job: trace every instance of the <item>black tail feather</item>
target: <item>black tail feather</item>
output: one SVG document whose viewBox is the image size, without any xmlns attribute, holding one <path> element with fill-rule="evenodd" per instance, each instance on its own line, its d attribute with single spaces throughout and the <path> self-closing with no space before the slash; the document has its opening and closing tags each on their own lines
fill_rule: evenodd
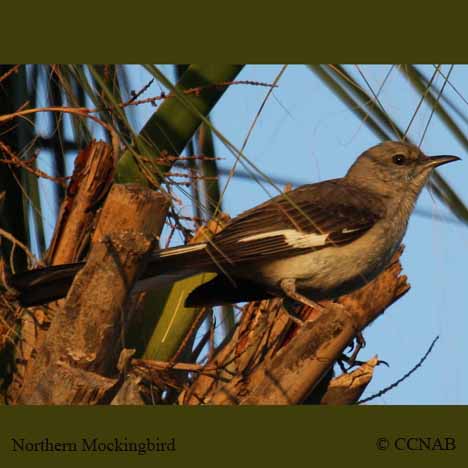
<svg viewBox="0 0 468 468">
<path fill-rule="evenodd" d="M 232 304 L 240 302 L 248 302 L 258 300 L 269 299 L 275 297 L 275 295 L 267 291 L 264 286 L 249 280 L 234 278 L 229 279 L 223 274 L 218 274 L 216 277 L 193 290 L 186 299 L 185 304 L 186 307 L 214 306 L 226 304 Z"/>
<path fill-rule="evenodd" d="M 27 307 L 43 304 L 65 297 L 76 275 L 83 265 L 83 261 L 78 263 L 67 264 L 26 271 L 12 276 L 8 281 L 10 287 L 16 290 L 18 294 L 17 298 L 22 306 Z"/>
<path fill-rule="evenodd" d="M 53 266 L 26 271 L 12 276 L 7 283 L 18 293 L 16 297 L 22 306 L 27 307 L 43 304 L 63 298 L 67 295 L 76 275 L 83 266 L 84 262 L 75 263 Z M 166 249 L 162 251 L 154 252 L 147 265 L 146 269 L 139 279 L 143 280 L 168 274 L 176 278 L 178 273 L 186 271 L 188 275 L 211 270 L 216 270 L 211 259 L 202 246 L 184 246 Z"/>
</svg>

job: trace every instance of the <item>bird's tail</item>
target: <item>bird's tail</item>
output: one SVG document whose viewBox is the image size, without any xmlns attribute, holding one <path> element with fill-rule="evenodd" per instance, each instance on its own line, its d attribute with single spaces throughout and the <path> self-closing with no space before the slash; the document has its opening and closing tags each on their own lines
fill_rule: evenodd
<svg viewBox="0 0 468 468">
<path fill-rule="evenodd" d="M 75 276 L 85 264 L 82 262 L 46 267 L 27 271 L 14 275 L 8 280 L 9 286 L 13 288 L 17 293 L 17 299 L 23 307 L 28 307 L 43 304 L 62 298 L 66 295 L 73 281 Z"/>
<path fill-rule="evenodd" d="M 167 285 L 180 279 L 199 273 L 210 271 L 217 271 L 216 266 L 209 256 L 205 243 L 195 244 L 161 250 L 153 253 L 144 271 L 135 286 L 133 292 L 137 292 Z M 60 299 L 66 296 L 76 275 L 84 265 L 84 261 L 76 263 L 53 266 L 31 270 L 14 275 L 9 279 L 8 283 L 17 293 L 17 298 L 22 306 L 27 307 L 39 305 Z"/>
</svg>

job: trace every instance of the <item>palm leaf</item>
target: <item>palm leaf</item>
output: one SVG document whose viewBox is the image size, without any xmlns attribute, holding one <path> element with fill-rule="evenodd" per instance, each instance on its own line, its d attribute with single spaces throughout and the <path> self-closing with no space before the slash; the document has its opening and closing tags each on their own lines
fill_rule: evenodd
<svg viewBox="0 0 468 468">
<path fill-rule="evenodd" d="M 310 67 L 316 74 L 348 107 L 353 113 L 359 117 L 372 132 L 382 140 L 388 140 L 401 137 L 406 134 L 391 117 L 379 106 L 374 97 L 365 92 L 343 67 L 336 65 L 329 67 L 310 65 Z M 433 171 L 433 176 L 429 182 L 429 186 L 437 197 L 452 211 L 455 216 L 464 222 L 468 222 L 468 209 L 460 198 L 445 180 L 437 171 Z M 445 117 L 447 124 L 455 135 L 460 135 L 460 131 L 439 102 L 434 111 Z M 420 80 L 418 88 L 419 92 L 427 96 L 430 104 L 436 106 L 436 100 L 429 89 Z"/>
</svg>

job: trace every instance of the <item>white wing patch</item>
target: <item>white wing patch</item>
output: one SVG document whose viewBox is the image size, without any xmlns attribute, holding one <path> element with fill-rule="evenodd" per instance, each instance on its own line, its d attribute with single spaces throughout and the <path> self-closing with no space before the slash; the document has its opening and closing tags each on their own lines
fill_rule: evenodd
<svg viewBox="0 0 468 468">
<path fill-rule="evenodd" d="M 240 239 L 238 242 L 247 242 L 281 235 L 284 237 L 287 244 L 294 248 L 305 248 L 321 246 L 325 244 L 329 234 L 306 234 L 293 229 L 286 230 L 280 230 L 257 234 Z"/>
<path fill-rule="evenodd" d="M 358 231 L 362 229 L 363 228 L 360 227 L 352 229 L 344 228 L 343 228 L 341 232 L 344 234 L 352 233 Z"/>
<path fill-rule="evenodd" d="M 176 248 L 173 248 L 165 250 L 160 251 L 159 256 L 162 257 L 167 257 L 175 255 L 183 254 L 195 251 L 201 250 L 205 248 L 207 244 L 205 243 L 198 243 L 200 244 L 187 245 Z"/>
</svg>

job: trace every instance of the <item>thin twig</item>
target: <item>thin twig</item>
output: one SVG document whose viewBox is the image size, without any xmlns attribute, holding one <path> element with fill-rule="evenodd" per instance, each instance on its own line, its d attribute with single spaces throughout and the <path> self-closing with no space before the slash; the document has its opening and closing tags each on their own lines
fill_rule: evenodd
<svg viewBox="0 0 468 468">
<path fill-rule="evenodd" d="M 178 348 L 178 349 L 170 361 L 177 361 L 181 355 L 184 351 L 190 339 L 196 331 L 203 320 L 206 314 L 206 307 L 202 307 L 199 311 L 198 315 L 196 316 L 184 338 Z"/>
<path fill-rule="evenodd" d="M 82 107 L 51 106 L 28 109 L 24 109 L 25 103 L 20 109 L 13 113 L 9 114 L 0 115 L 0 124 L 12 120 L 16 118 L 21 117 L 26 119 L 28 115 L 31 115 L 42 112 L 57 112 L 81 116 L 92 120 L 107 130 L 111 136 L 114 157 L 117 161 L 120 144 L 120 140 L 116 131 L 112 127 L 112 126 L 91 114 L 99 111 Z"/>
<path fill-rule="evenodd" d="M 425 354 L 415 366 L 408 372 L 405 375 L 389 386 L 378 392 L 364 399 L 358 401 L 357 404 L 362 404 L 379 397 L 396 387 L 405 380 L 419 368 L 424 362 L 431 352 L 435 344 L 438 340 L 440 336 L 436 336 Z"/>
<path fill-rule="evenodd" d="M 132 98 L 128 101 L 130 103 L 136 100 L 143 94 L 147 91 L 154 81 L 154 78 L 153 78 L 137 92 L 133 90 L 132 89 L 131 94 Z"/>
<path fill-rule="evenodd" d="M 0 236 L 4 237 L 10 241 L 13 245 L 16 245 L 22 249 L 26 254 L 33 262 L 35 264 L 39 265 L 43 265 L 32 253 L 28 248 L 27 246 L 17 239 L 11 234 L 0 227 Z"/>
<path fill-rule="evenodd" d="M 404 133 L 404 138 L 408 135 L 410 128 L 418 112 L 427 96 L 429 92 L 433 82 L 437 75 L 438 70 L 440 66 L 441 65 L 438 65 L 430 80 L 427 85 L 425 90 L 421 95 L 420 101 L 419 101 L 417 106 Z"/>
<path fill-rule="evenodd" d="M 205 366 L 198 364 L 178 362 L 173 362 L 153 360 L 137 359 L 132 359 L 131 364 L 136 367 L 142 367 L 150 369 L 165 370 L 174 370 L 195 372 L 206 371 L 217 371 L 217 368 L 214 366 L 205 367 Z"/>
<path fill-rule="evenodd" d="M 447 76 L 436 98 L 428 120 L 419 143 L 418 147 L 421 147 L 422 144 L 429 126 L 436 109 L 439 105 L 439 101 L 446 86 L 451 73 L 453 71 L 454 65 L 452 64 L 447 74 Z"/>
<path fill-rule="evenodd" d="M 0 163 L 18 167 L 24 169 L 28 172 L 38 177 L 50 180 L 62 186 L 62 187 L 66 187 L 66 182 L 64 181 L 70 178 L 68 177 L 57 177 L 51 176 L 45 172 L 33 166 L 39 154 L 34 154 L 31 158 L 26 160 L 22 159 L 17 155 L 4 143 L 0 140 L 0 148 L 4 153 L 8 155 L 10 159 L 0 159 Z"/>
<path fill-rule="evenodd" d="M 14 66 L 11 69 L 6 72 L 1 76 L 0 77 L 0 83 L 6 79 L 11 75 L 14 73 L 16 73 L 21 65 L 22 64 L 18 64 Z"/>
<path fill-rule="evenodd" d="M 270 88 L 267 93 L 261 104 L 259 109 L 254 118 L 250 126 L 241 148 L 239 155 L 236 159 L 230 171 L 225 184 L 221 192 L 214 211 L 213 214 L 215 217 L 219 210 L 229 184 L 236 171 L 238 163 L 240 162 L 240 156 L 244 151 L 246 147 L 255 126 L 258 121 L 260 116 L 273 92 L 274 88 L 278 87 L 278 83 L 287 68 L 287 65 L 284 65 L 274 80 L 273 84 L 269 85 Z M 258 179 L 256 183 L 259 183 Z"/>
<path fill-rule="evenodd" d="M 263 82 L 259 82 L 250 80 L 237 80 L 239 81 L 224 82 L 216 83 L 198 87 L 181 90 L 182 93 L 186 95 L 191 95 L 193 94 L 197 96 L 201 94 L 202 91 L 213 88 L 226 87 L 234 85 L 246 85 L 267 87 L 274 88 L 278 85 Z M 122 108 L 130 106 L 135 106 L 143 104 L 154 104 L 158 101 L 164 100 L 168 98 L 177 97 L 174 93 L 167 94 L 163 92 L 159 95 L 148 98 L 139 100 L 134 100 L 133 98 L 126 102 L 119 104 L 119 107 Z M 101 109 L 98 111 L 106 110 L 108 109 Z"/>
</svg>

